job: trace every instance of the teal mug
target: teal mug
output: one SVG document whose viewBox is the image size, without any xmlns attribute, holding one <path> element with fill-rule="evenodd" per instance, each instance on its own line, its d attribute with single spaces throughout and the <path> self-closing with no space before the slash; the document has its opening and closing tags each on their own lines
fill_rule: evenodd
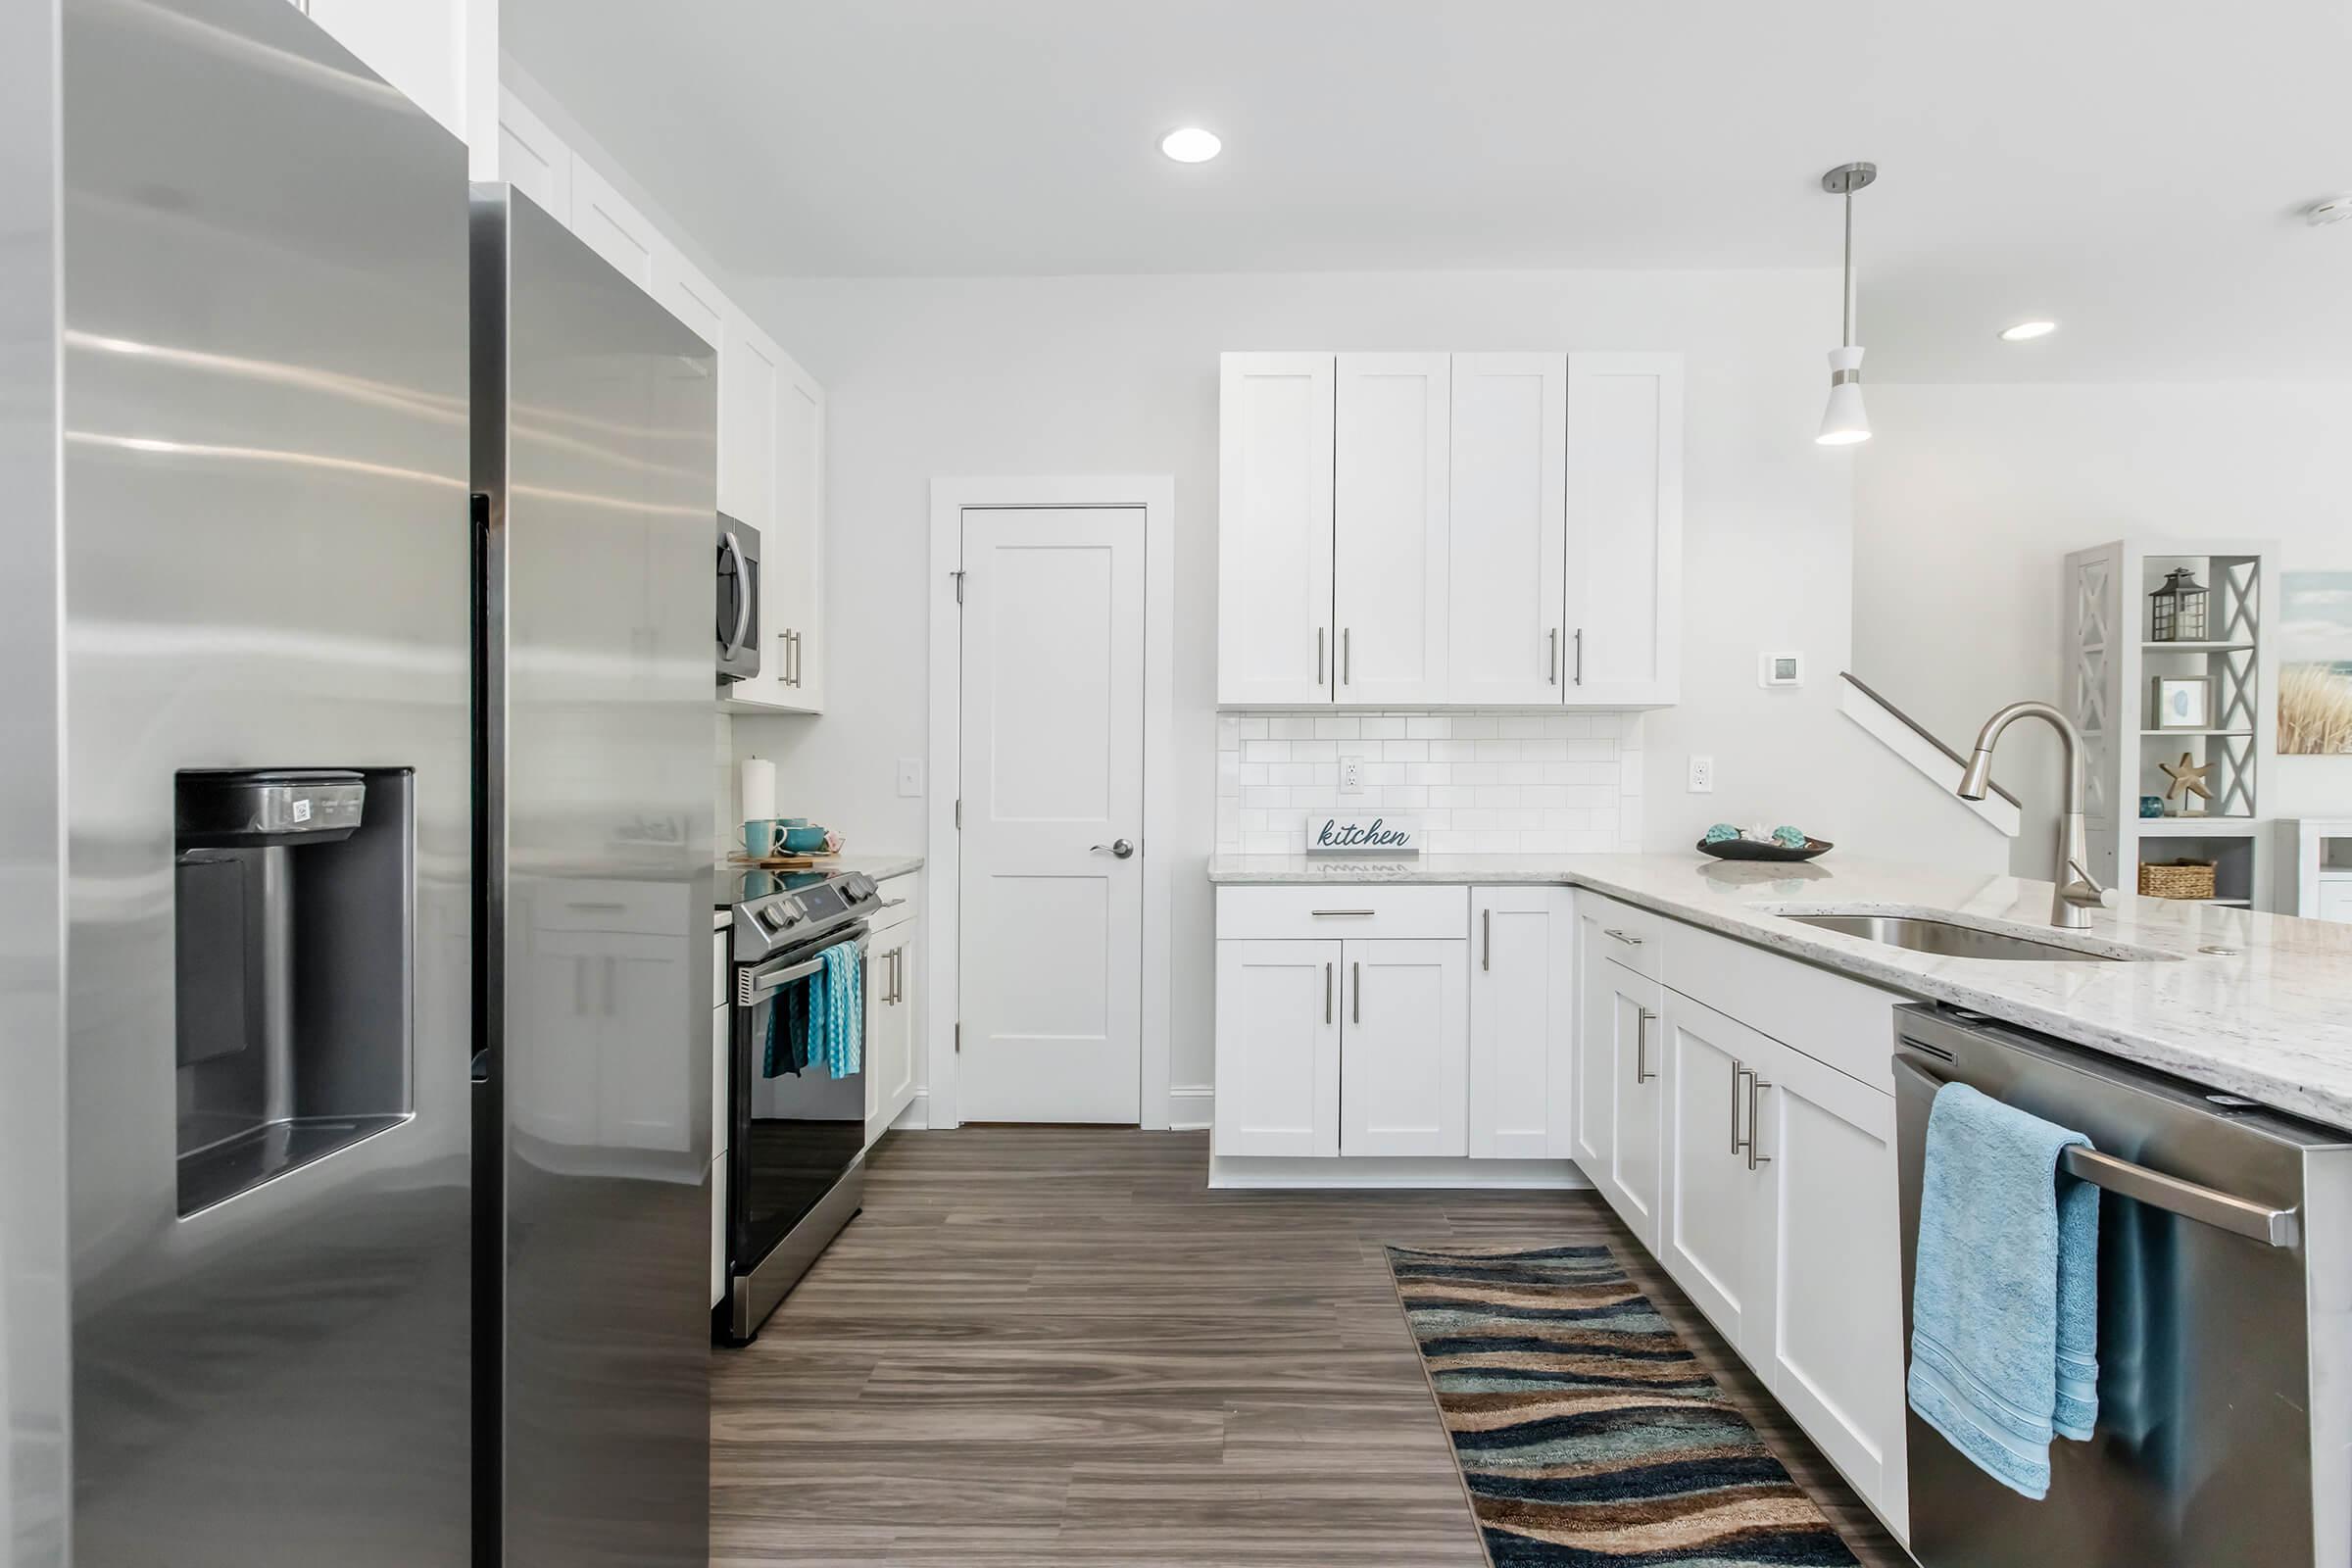
<svg viewBox="0 0 2352 1568">
<path fill-rule="evenodd" d="M 783 853 L 786 837 L 790 830 L 785 819 L 775 818 L 747 819 L 743 825 L 743 840 L 746 853 L 754 859 L 771 858 Z"/>
<path fill-rule="evenodd" d="M 827 830 L 820 826 L 805 823 L 789 825 L 783 829 L 782 839 L 785 850 L 792 854 L 810 854 L 823 850 L 827 840 Z"/>
</svg>

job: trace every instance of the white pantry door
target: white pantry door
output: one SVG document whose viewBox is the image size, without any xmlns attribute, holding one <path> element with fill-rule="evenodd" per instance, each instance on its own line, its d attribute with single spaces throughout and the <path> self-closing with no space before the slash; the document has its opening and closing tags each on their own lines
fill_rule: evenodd
<svg viewBox="0 0 2352 1568">
<path fill-rule="evenodd" d="M 1146 512 L 1139 508 L 966 509 L 962 541 L 960 1034 L 958 1116 L 964 1121 L 1138 1123 L 1140 1100 L 1143 747 Z"/>
</svg>

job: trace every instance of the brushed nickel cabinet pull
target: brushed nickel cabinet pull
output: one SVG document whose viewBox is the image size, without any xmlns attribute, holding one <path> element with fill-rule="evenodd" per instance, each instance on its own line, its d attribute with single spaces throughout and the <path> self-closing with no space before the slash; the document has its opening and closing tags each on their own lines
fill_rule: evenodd
<svg viewBox="0 0 2352 1568">
<path fill-rule="evenodd" d="M 1767 1081 L 1763 1080 L 1755 1070 L 1749 1069 L 1745 1072 L 1748 1079 L 1748 1113 L 1749 1129 L 1746 1144 L 1747 1165 L 1752 1172 L 1762 1164 L 1771 1162 L 1770 1157 L 1761 1155 L 1758 1151 L 1760 1136 L 1759 1102 L 1760 1092 L 1773 1086 Z"/>
<path fill-rule="evenodd" d="M 1732 1091 L 1730 1099 L 1731 1126 L 1730 1152 L 1736 1155 L 1741 1152 L 1742 1144 L 1740 1134 L 1740 1110 L 1739 1103 L 1741 1088 L 1741 1080 L 1745 1075 L 1745 1068 L 1735 1058 L 1731 1063 Z"/>
<path fill-rule="evenodd" d="M 1482 926 L 1482 971 L 1491 971 L 1492 944 L 1492 908 L 1481 910 Z"/>
<path fill-rule="evenodd" d="M 1342 684 L 1351 684 L 1351 628 L 1342 628 L 1342 663 L 1343 669 Z"/>
<path fill-rule="evenodd" d="M 1574 684 L 1581 686 L 1583 682 L 1583 632 L 1581 627 L 1574 632 Z"/>
<path fill-rule="evenodd" d="M 1319 909 L 1309 910 L 1313 917 L 1373 917 L 1377 911 L 1369 908 L 1345 908 Z"/>
<path fill-rule="evenodd" d="M 1555 627 L 1549 629 L 1549 651 L 1547 657 L 1547 679 L 1550 684 L 1557 685 L 1559 678 L 1559 628 Z"/>
<path fill-rule="evenodd" d="M 1324 966 L 1325 970 L 1325 984 L 1324 1006 L 1326 1024 L 1333 1022 L 1333 1010 L 1334 965 L 1328 961 Z"/>
<path fill-rule="evenodd" d="M 1326 628 L 1318 626 L 1316 630 L 1316 683 L 1319 689 L 1326 684 L 1326 647 L 1327 633 Z"/>
<path fill-rule="evenodd" d="M 1642 946 L 1643 939 L 1632 936 L 1621 930 L 1613 928 L 1604 928 L 1604 934 L 1624 945 L 1633 946 Z"/>
<path fill-rule="evenodd" d="M 1360 963 L 1351 963 L 1352 1006 L 1351 1022 L 1361 1024 L 1360 1007 L 1361 996 Z"/>
<path fill-rule="evenodd" d="M 1657 1015 L 1645 1007 L 1637 1006 L 1637 1083 L 1645 1083 L 1657 1075 L 1646 1066 L 1646 1027 Z"/>
</svg>

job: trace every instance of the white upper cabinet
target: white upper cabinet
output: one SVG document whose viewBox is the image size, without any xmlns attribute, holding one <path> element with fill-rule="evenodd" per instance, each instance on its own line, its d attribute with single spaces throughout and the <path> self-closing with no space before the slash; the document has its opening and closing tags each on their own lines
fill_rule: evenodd
<svg viewBox="0 0 2352 1568">
<path fill-rule="evenodd" d="M 570 219 L 572 155 L 570 149 L 510 91 L 501 90 L 499 176 L 530 198 L 548 214 L 568 224 Z"/>
<path fill-rule="evenodd" d="M 624 275 L 650 293 L 654 288 L 654 257 L 661 240 L 652 223 L 586 162 L 574 159 L 571 176 L 569 226 L 576 235 Z"/>
<path fill-rule="evenodd" d="M 468 0 L 297 0 L 298 7 L 383 79 L 460 137 L 466 136 L 466 120 Z"/>
<path fill-rule="evenodd" d="M 1430 704 L 1450 701 L 1446 684 L 1449 545 L 1449 357 L 1443 354 L 1363 354 L 1337 357 L 1334 486 L 1334 609 L 1341 640 L 1337 700 L 1348 704 Z"/>
<path fill-rule="evenodd" d="M 723 351 L 728 306 L 724 297 L 710 280 L 684 259 L 675 247 L 664 242 L 658 245 L 653 258 L 653 293 L 655 298 L 709 344 Z"/>
<path fill-rule="evenodd" d="M 1564 472 L 1567 431 L 1566 357 L 1558 354 L 1482 354 L 1452 356 L 1447 702 L 1471 704 L 1549 704 L 1563 701 L 1564 665 L 1572 631 L 1565 619 Z"/>
<path fill-rule="evenodd" d="M 1679 698 L 1682 368 L 1672 354 L 1235 354 L 1222 357 L 1219 545 L 1219 704 L 1231 706 L 1565 706 L 1612 709 L 1669 706 Z"/>
<path fill-rule="evenodd" d="M 1335 641 L 1333 621 L 1334 356 L 1329 354 L 1227 354 L 1222 357 L 1219 511 L 1219 702 L 1295 705 L 1331 702 Z"/>
<path fill-rule="evenodd" d="M 823 389 L 789 359 L 783 361 L 777 422 L 777 485 L 775 521 L 763 544 L 763 590 L 772 630 L 762 660 L 779 659 L 777 706 L 810 712 L 822 710 L 822 555 L 826 401 Z"/>
<path fill-rule="evenodd" d="M 1567 370 L 1566 556 L 1571 630 L 1566 701 L 1588 705 L 1661 706 L 1678 701 L 1681 581 L 1682 361 L 1676 354 L 1570 354 Z"/>
<path fill-rule="evenodd" d="M 761 532 L 764 553 L 765 537 L 775 525 L 778 479 L 776 426 L 783 373 L 783 356 L 768 337 L 739 312 L 729 311 L 722 325 L 718 483 L 719 510 Z"/>
</svg>

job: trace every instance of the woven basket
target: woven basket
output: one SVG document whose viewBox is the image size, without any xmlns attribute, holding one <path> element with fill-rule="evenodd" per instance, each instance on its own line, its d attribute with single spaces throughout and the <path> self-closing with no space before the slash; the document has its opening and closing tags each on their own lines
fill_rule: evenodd
<svg viewBox="0 0 2352 1568">
<path fill-rule="evenodd" d="M 2138 892 L 2144 896 L 2180 900 L 2209 900 L 2216 895 L 2216 864 L 2182 860 L 2167 864 L 2141 863 L 2138 869 Z"/>
</svg>

